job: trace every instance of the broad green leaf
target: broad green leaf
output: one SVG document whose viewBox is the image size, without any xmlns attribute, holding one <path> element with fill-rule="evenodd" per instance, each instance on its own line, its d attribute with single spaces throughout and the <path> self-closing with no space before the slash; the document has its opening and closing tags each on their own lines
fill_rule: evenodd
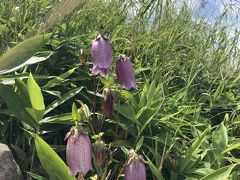
<svg viewBox="0 0 240 180">
<path fill-rule="evenodd" d="M 50 53 L 51 54 L 45 57 L 40 57 L 34 56 L 29 59 L 23 63 L 18 66 L 14 67 L 14 68 L 3 71 L 0 71 L 0 74 L 4 74 L 12 72 L 20 69 L 26 66 L 27 66 L 37 63 L 47 60 L 50 56 L 52 54 Z"/>
<path fill-rule="evenodd" d="M 27 86 L 23 81 L 19 79 L 15 79 L 15 83 L 17 86 L 19 90 L 20 91 L 23 98 L 24 99 L 26 100 L 29 106 L 31 105 L 30 100 L 30 99 Z"/>
<path fill-rule="evenodd" d="M 44 100 L 41 90 L 37 83 L 35 81 L 31 73 L 30 72 L 29 78 L 27 82 L 28 90 L 31 103 L 33 108 L 37 110 L 43 110 L 45 109 Z"/>
<path fill-rule="evenodd" d="M 127 105 L 123 104 L 125 105 L 118 105 L 116 110 L 122 115 L 127 118 L 133 121 L 135 121 L 135 111 L 132 105 L 128 104 Z"/>
<path fill-rule="evenodd" d="M 20 96 L 13 92 L 14 91 L 5 85 L 1 84 L 0 85 L 0 95 L 5 101 L 12 114 L 14 114 L 16 118 L 26 123 L 32 127 L 35 128 L 38 126 L 38 122 L 35 119 L 27 110 L 27 108 L 30 108 L 27 104 Z"/>
<path fill-rule="evenodd" d="M 212 173 L 207 175 L 200 179 L 201 180 L 227 180 L 232 170 L 237 164 L 231 164 L 233 165 L 226 166 L 219 169 L 213 172 Z"/>
<path fill-rule="evenodd" d="M 76 88 L 68 92 L 62 96 L 62 99 L 58 99 L 56 100 L 46 107 L 45 114 L 49 113 L 51 111 L 57 107 L 62 104 L 66 101 L 78 94 L 83 88 L 84 87 L 79 87 L 77 88 Z"/>
<path fill-rule="evenodd" d="M 136 104 L 134 97 L 129 91 L 123 90 L 121 91 L 121 95 L 125 97 L 129 102 L 133 103 L 134 107 Z"/>
<path fill-rule="evenodd" d="M 215 148 L 217 152 L 224 150 L 227 147 L 228 143 L 228 137 L 227 128 L 224 126 L 223 121 L 216 129 L 213 134 L 212 139 L 213 142 L 212 143 L 214 150 Z"/>
<path fill-rule="evenodd" d="M 35 118 L 35 119 L 38 123 L 43 117 L 45 108 L 43 96 L 40 88 L 36 82 L 35 81 L 31 73 L 30 74 L 27 83 L 28 89 L 28 93 L 29 95 L 32 108 L 25 109 Z"/>
<path fill-rule="evenodd" d="M 62 179 L 67 180 L 73 180 L 76 178 L 69 175 L 68 168 L 64 162 L 49 145 L 41 138 L 38 135 L 34 134 L 33 137 L 34 135 L 36 149 L 38 156 L 43 167 L 46 171 L 48 174 L 50 179 L 53 180 L 58 180 Z"/>
<path fill-rule="evenodd" d="M 51 35 L 50 32 L 49 34 L 39 35 L 37 35 L 31 38 L 25 40 L 14 47 L 8 51 L 0 57 L 0 74 L 3 74 L 11 72 L 17 70 L 16 67 L 20 66 L 24 63 L 35 54 L 39 51 L 46 42 L 50 39 Z"/>
<path fill-rule="evenodd" d="M 198 150 L 204 141 L 206 137 L 206 134 L 208 129 L 206 129 L 203 133 L 198 136 L 186 152 L 185 155 L 185 157 L 181 158 L 179 162 L 178 167 L 180 169 L 181 173 L 190 162 L 191 160 L 196 154 Z"/>
</svg>

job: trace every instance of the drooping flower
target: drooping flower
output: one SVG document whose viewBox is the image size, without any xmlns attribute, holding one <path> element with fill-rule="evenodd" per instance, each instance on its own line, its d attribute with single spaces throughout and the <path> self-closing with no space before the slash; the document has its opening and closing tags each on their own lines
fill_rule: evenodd
<svg viewBox="0 0 240 180">
<path fill-rule="evenodd" d="M 117 60 L 116 65 L 116 72 L 120 85 L 127 90 L 128 90 L 132 88 L 137 88 L 137 84 L 136 83 L 134 71 L 133 67 L 131 63 L 127 58 L 122 58 L 121 56 L 121 58 Z"/>
<path fill-rule="evenodd" d="M 133 151 L 135 150 L 131 150 L 130 152 L 130 156 L 129 160 L 126 165 L 124 169 L 124 175 L 125 173 L 124 179 L 127 180 L 146 180 L 146 172 L 145 165 L 142 158 Z"/>
<path fill-rule="evenodd" d="M 113 93 L 110 89 L 106 88 L 104 89 L 104 93 L 103 108 L 103 115 L 106 117 L 110 117 L 112 115 L 113 109 L 114 100 Z"/>
<path fill-rule="evenodd" d="M 101 165 L 105 162 L 107 155 L 105 149 L 105 144 L 101 139 L 97 139 L 93 146 L 94 146 L 94 153 L 96 164 L 97 167 Z"/>
<path fill-rule="evenodd" d="M 70 174 L 73 176 L 75 176 L 78 172 L 83 176 L 85 176 L 86 175 L 88 171 L 92 169 L 92 148 L 88 134 L 82 132 L 78 133 L 72 131 L 68 137 L 67 145 L 66 150 L 66 158 L 69 169 Z"/>
<path fill-rule="evenodd" d="M 110 69 L 111 64 L 112 60 L 112 47 L 109 41 L 106 37 L 102 36 L 99 35 L 93 42 L 92 45 L 91 53 L 93 61 L 93 66 L 92 71 L 93 75 L 95 75 L 99 74 L 103 77 L 105 77 Z"/>
</svg>

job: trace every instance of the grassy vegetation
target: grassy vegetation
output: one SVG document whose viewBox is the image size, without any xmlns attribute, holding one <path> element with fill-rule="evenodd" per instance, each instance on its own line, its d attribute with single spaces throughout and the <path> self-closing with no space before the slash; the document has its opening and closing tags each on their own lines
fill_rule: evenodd
<svg viewBox="0 0 240 180">
<path fill-rule="evenodd" d="M 86 124 L 90 137 L 103 132 L 103 136 L 108 152 L 107 162 L 102 166 L 94 169 L 87 174 L 86 179 L 106 179 L 123 179 L 123 168 L 127 158 L 128 150 L 135 149 L 147 162 L 147 179 L 169 179 L 173 180 L 186 179 L 230 179 L 235 180 L 240 178 L 239 169 L 240 156 L 239 152 L 240 94 L 239 59 L 240 55 L 239 46 L 239 31 L 236 30 L 234 35 L 229 36 L 230 25 L 224 25 L 228 16 L 227 11 L 213 21 L 209 22 L 204 18 L 193 14 L 186 2 L 177 7 L 174 1 L 168 0 L 155 0 L 147 2 L 142 2 L 117 0 L 101 1 L 94 0 L 77 3 L 72 0 L 62 2 L 42 0 L 34 1 L 29 0 L 9 1 L 2 0 L 0 4 L 0 55 L 4 54 L 8 49 L 25 40 L 37 34 L 52 33 L 49 42 L 46 34 L 43 48 L 33 50 L 33 55 L 37 56 L 36 61 L 40 61 L 39 57 L 46 57 L 45 61 L 23 67 L 14 72 L 0 74 L 0 141 L 7 144 L 12 148 L 15 158 L 25 177 L 36 179 L 53 177 L 54 169 L 59 164 L 51 164 L 50 168 L 44 161 L 44 153 L 52 151 L 42 140 L 46 141 L 65 162 L 65 144 L 64 137 L 74 123 L 71 115 L 73 101 L 80 108 L 79 100 L 85 103 L 92 113 L 91 118 Z M 104 78 L 98 76 L 93 77 L 89 69 L 93 66 L 90 51 L 92 41 L 99 33 L 108 36 L 113 46 L 113 61 L 112 70 L 109 76 Z M 122 89 L 117 83 L 114 72 L 115 62 L 120 54 L 126 55 L 133 63 L 139 88 L 135 90 L 127 91 Z M 110 86 L 114 92 L 115 98 L 114 113 L 111 117 L 106 119 L 101 116 L 102 110 L 103 88 Z M 41 98 L 41 91 L 44 98 L 44 104 Z M 36 116 L 30 116 L 37 110 Z M 62 164 L 59 170 L 66 168 Z M 13 60 L 19 61 L 18 55 Z M 33 99 L 40 103 L 34 104 Z M 3 70 L 0 63 L 0 72 Z M 35 110 L 28 111 L 29 107 Z"/>
</svg>

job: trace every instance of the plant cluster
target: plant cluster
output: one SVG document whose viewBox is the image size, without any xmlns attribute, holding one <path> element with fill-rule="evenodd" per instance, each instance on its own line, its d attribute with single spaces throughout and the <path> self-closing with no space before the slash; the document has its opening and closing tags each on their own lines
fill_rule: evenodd
<svg viewBox="0 0 240 180">
<path fill-rule="evenodd" d="M 0 4 L 0 126 L 0 141 L 9 145 L 26 179 L 49 179 L 53 180 L 88 179 L 152 179 L 190 180 L 229 179 L 235 180 L 239 178 L 240 147 L 239 138 L 240 111 L 239 44 L 239 30 L 235 29 L 234 33 L 229 36 L 230 26 L 225 23 L 229 17 L 226 11 L 214 20 L 209 21 L 204 17 L 195 15 L 183 0 L 178 7 L 175 0 L 134 1 L 136 0 L 84 1 L 67 0 L 62 2 L 42 0 L 37 1 L 25 0 L 14 1 L 2 0 Z M 113 72 L 111 67 L 116 67 Z"/>
</svg>

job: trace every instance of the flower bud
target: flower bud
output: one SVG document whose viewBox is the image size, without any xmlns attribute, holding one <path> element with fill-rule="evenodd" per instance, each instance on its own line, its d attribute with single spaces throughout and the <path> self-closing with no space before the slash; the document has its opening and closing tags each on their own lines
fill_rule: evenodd
<svg viewBox="0 0 240 180">
<path fill-rule="evenodd" d="M 86 175 L 88 171 L 92 169 L 92 148 L 88 134 L 82 133 L 82 132 L 79 134 L 75 132 L 69 134 L 67 143 L 66 152 L 66 158 L 69 169 L 70 174 L 73 176 L 75 176 L 78 172 L 83 176 L 85 176 Z"/>
<path fill-rule="evenodd" d="M 120 85 L 127 90 L 131 89 L 132 88 L 137 88 L 137 83 L 136 85 L 134 70 L 132 65 L 130 61 L 126 58 L 121 58 L 117 60 L 116 65 L 116 72 Z"/>
<path fill-rule="evenodd" d="M 113 93 L 110 89 L 105 88 L 104 91 L 104 97 L 105 95 L 103 102 L 103 115 L 106 117 L 110 117 L 112 115 L 114 102 Z"/>
<path fill-rule="evenodd" d="M 124 169 L 124 173 L 125 175 L 124 179 L 127 180 L 146 180 L 146 172 L 145 165 L 142 158 L 133 151 L 130 151 L 130 157 L 127 164 L 126 165 Z"/>
<path fill-rule="evenodd" d="M 100 35 L 93 41 L 92 46 L 91 53 L 93 61 L 93 66 L 92 71 L 93 75 L 95 75 L 99 74 L 103 77 L 105 77 L 110 69 L 111 64 L 112 60 L 112 49 L 111 44 L 110 44 L 108 39 L 103 36 L 100 36 Z"/>
<path fill-rule="evenodd" d="M 99 139 L 98 138 L 94 144 L 94 153 L 96 164 L 97 167 L 101 165 L 105 162 L 107 155 L 105 149 L 105 143 L 101 140 Z"/>
</svg>

